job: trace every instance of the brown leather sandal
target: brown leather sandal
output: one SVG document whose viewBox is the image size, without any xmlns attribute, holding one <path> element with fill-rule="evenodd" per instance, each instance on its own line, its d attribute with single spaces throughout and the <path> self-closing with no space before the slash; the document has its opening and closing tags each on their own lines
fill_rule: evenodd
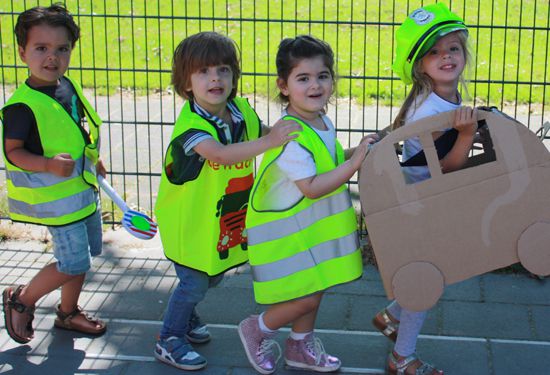
<svg viewBox="0 0 550 375">
<path fill-rule="evenodd" d="M 372 320 L 372 324 L 384 335 L 394 342 L 396 341 L 399 327 L 399 322 L 392 318 L 388 312 L 387 309 L 383 309 L 374 316 Z"/>
<path fill-rule="evenodd" d="M 17 342 L 23 344 L 30 342 L 34 336 L 34 331 L 32 325 L 35 308 L 34 306 L 26 306 L 19 300 L 19 296 L 25 285 L 18 285 L 14 291 L 14 287 L 7 287 L 3 292 L 3 308 L 5 324 L 6 329 L 10 337 Z M 23 319 L 21 324 L 25 324 L 25 328 L 27 332 L 27 336 L 21 336 L 16 332 L 13 320 L 13 310 L 20 314 L 24 314 L 26 318 L 26 323 Z"/>
<path fill-rule="evenodd" d="M 97 318 L 92 317 L 83 311 L 81 307 L 77 306 L 71 313 L 64 313 L 60 308 L 60 304 L 56 308 L 56 313 L 57 317 L 54 322 L 54 326 L 58 328 L 74 331 L 90 335 L 98 336 L 103 334 L 106 330 L 106 325 L 104 322 Z M 84 322 L 73 321 L 73 319 L 81 314 L 85 318 Z"/>
</svg>

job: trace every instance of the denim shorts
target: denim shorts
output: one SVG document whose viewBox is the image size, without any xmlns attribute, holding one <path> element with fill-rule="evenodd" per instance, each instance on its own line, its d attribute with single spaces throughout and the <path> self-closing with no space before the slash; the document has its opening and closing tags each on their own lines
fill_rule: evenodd
<svg viewBox="0 0 550 375">
<path fill-rule="evenodd" d="M 78 275 L 86 273 L 91 267 L 91 257 L 101 254 L 102 248 L 102 223 L 100 206 L 98 202 L 98 210 L 92 215 L 87 218 L 74 223 L 62 226 L 48 226 L 48 229 L 52 236 L 54 255 L 57 261 L 57 270 L 62 273 L 70 275 Z"/>
</svg>

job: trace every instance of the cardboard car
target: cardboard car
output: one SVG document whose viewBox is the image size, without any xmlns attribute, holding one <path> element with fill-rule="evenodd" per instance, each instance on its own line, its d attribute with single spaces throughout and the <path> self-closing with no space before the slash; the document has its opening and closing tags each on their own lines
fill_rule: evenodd
<svg viewBox="0 0 550 375">
<path fill-rule="evenodd" d="M 550 153 L 536 135 L 520 123 L 500 113 L 478 111 L 479 129 L 469 158 L 462 169 L 447 173 L 442 173 L 433 133 L 451 128 L 453 111 L 429 117 L 391 132 L 372 148 L 359 170 L 359 193 L 368 233 L 375 254 L 386 293 L 389 300 L 394 298 L 404 307 L 414 311 L 427 310 L 439 300 L 445 286 L 500 268 L 519 262 L 533 274 L 550 275 Z M 406 183 L 396 148 L 403 140 L 419 136 L 431 177 L 418 183 Z"/>
</svg>

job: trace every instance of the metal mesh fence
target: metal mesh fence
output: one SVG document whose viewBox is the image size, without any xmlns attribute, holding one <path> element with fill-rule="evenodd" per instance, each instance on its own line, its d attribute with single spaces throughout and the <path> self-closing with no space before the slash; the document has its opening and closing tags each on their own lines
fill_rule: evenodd
<svg viewBox="0 0 550 375">
<path fill-rule="evenodd" d="M 68 74 L 82 83 L 88 97 L 104 121 L 102 152 L 113 185 L 131 204 L 150 212 L 155 200 L 163 155 L 183 99 L 173 94 L 170 84 L 171 60 L 175 46 L 185 37 L 199 31 L 213 30 L 227 35 L 236 41 L 241 51 L 242 77 L 239 87 L 240 94 L 248 97 L 264 123 L 272 123 L 279 117 L 281 108 L 271 100 L 275 97 L 275 55 L 280 39 L 301 34 L 312 34 L 327 41 L 336 53 L 338 78 L 337 91 L 329 108 L 329 115 L 336 125 L 339 139 L 346 146 L 355 146 L 363 134 L 388 126 L 408 90 L 392 72 L 390 67 L 394 54 L 394 31 L 412 10 L 431 2 L 406 0 L 275 0 L 68 0 L 63 3 L 72 12 L 81 28 L 81 38 L 73 52 Z M 469 103 L 476 105 L 494 105 L 536 131 L 548 117 L 549 35 L 550 6 L 547 0 L 443 1 L 469 25 L 472 51 L 475 57 L 469 77 Z M 19 59 L 13 28 L 19 13 L 32 6 L 49 5 L 52 1 L 3 0 L 0 4 L 0 77 L 3 83 L 0 98 L 2 104 L 28 76 L 27 68 Z M 104 210 L 113 212 L 113 208 L 104 206 Z M 352 180 L 352 192 L 357 180 Z"/>
</svg>

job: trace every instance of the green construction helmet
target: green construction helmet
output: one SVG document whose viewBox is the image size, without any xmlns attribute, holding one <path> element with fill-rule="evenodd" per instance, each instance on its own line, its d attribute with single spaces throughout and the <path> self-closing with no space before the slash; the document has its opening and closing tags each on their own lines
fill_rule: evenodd
<svg viewBox="0 0 550 375">
<path fill-rule="evenodd" d="M 449 10 L 445 4 L 441 3 L 437 3 L 419 8 L 412 12 L 402 24 L 396 32 L 396 56 L 392 68 L 405 84 L 412 84 L 412 68 L 415 61 L 424 56 L 437 41 L 440 38 L 452 32 L 460 30 L 467 32 L 467 28 L 461 18 Z"/>
</svg>

